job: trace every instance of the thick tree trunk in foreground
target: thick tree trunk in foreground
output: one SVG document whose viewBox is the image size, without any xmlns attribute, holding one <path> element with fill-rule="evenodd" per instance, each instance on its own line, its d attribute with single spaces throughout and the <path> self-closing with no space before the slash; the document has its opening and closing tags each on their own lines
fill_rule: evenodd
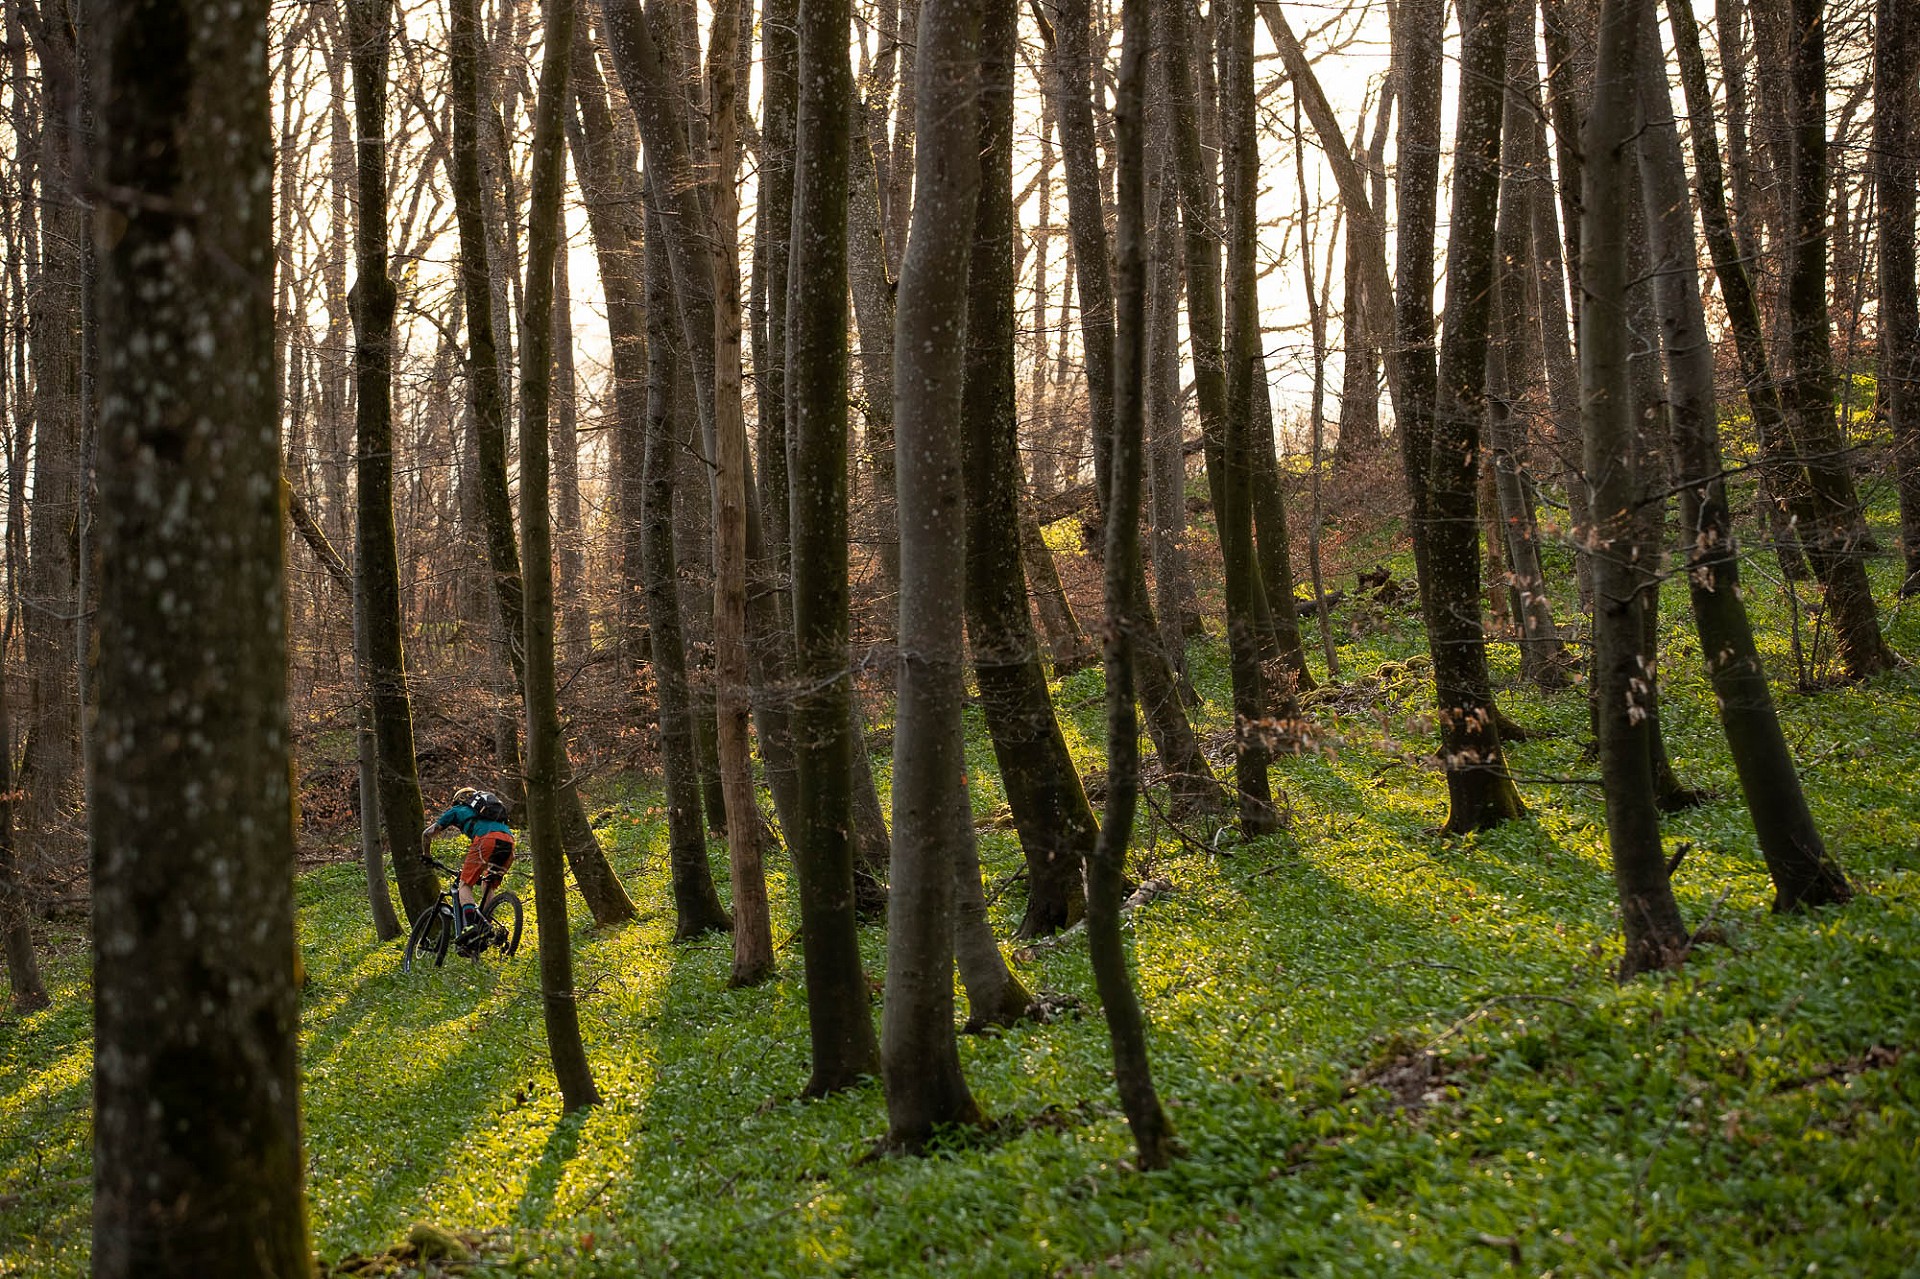
<svg viewBox="0 0 1920 1279">
<path fill-rule="evenodd" d="M 1014 7 L 996 0 L 983 24 L 980 150 L 983 171 L 971 252 L 966 370 L 962 409 L 965 455 L 968 635 L 989 734 L 1028 870 L 1028 905 L 1018 935 L 1029 938 L 1053 933 L 1077 921 L 1083 912 L 1082 864 L 1093 843 L 1097 825 L 1053 710 L 1029 610 L 1018 523 L 1019 462 L 1015 402 L 1012 149 Z"/>
<path fill-rule="evenodd" d="M 575 0 L 548 0 L 545 6 L 547 44 L 544 49 L 536 104 L 529 216 L 527 272 L 520 331 L 520 521 L 527 548 L 524 619 L 529 831 L 538 929 L 543 1021 L 565 1112 L 600 1102 L 580 1033 L 562 862 L 561 789 L 567 774 L 555 683 L 555 615 L 548 427 L 552 381 L 552 323 L 565 165 L 562 120 L 566 106 Z"/>
<path fill-rule="evenodd" d="M 793 599 L 799 685 L 793 711 L 800 825 L 787 833 L 799 884 L 812 1069 L 804 1094 L 815 1097 L 852 1086 L 879 1071 L 880 1058 L 859 951 L 852 842 L 852 696 L 848 564 L 848 299 L 847 278 L 848 138 L 853 92 L 848 36 L 851 20 L 849 0 L 800 0 L 798 48 L 799 85 L 790 220 L 791 273 L 788 296 L 770 300 L 787 308 L 784 333 L 790 358 L 785 389 L 790 422 Z"/>
<path fill-rule="evenodd" d="M 1581 338 L 1580 346 L 1585 464 L 1594 509 L 1595 635 L 1594 672 L 1601 766 L 1611 855 L 1626 941 L 1620 977 L 1672 966 L 1683 959 L 1689 939 L 1665 870 L 1651 764 L 1651 730 L 1642 699 L 1647 686 L 1642 623 L 1655 566 L 1637 545 L 1636 506 L 1646 488 L 1638 472 L 1629 364 L 1626 174 L 1635 126 L 1636 50 L 1645 0 L 1603 0 L 1599 62 L 1593 103 L 1582 140 L 1584 159 Z"/>
<path fill-rule="evenodd" d="M 953 1032 L 954 868 L 974 834 L 965 778 L 963 719 L 964 495 L 959 439 L 970 245 L 952 230 L 973 225 L 980 182 L 978 112 L 980 14 L 970 0 L 924 0 L 919 24 L 917 198 L 900 275 L 895 416 L 898 439 L 902 588 L 893 785 L 893 856 L 881 1051 L 892 1145 L 918 1152 L 942 1127 L 980 1124 L 981 1114 L 963 1077 Z"/>
<path fill-rule="evenodd" d="M 1638 89 L 1641 103 L 1639 158 L 1672 408 L 1672 476 L 1680 493 L 1689 594 L 1701 647 L 1726 739 L 1776 892 L 1775 910 L 1843 902 L 1852 896 L 1851 886 L 1828 852 L 1810 812 L 1788 744 L 1780 726 L 1739 585 L 1739 553 L 1726 494 L 1716 412 L 1713 346 L 1701 303 L 1698 264 L 1686 188 L 1686 175 L 1651 9 L 1641 12 Z"/>
<path fill-rule="evenodd" d="M 306 1276 L 313 1267 L 302 1195 L 289 773 L 279 421 L 273 372 L 271 157 L 267 4 L 245 0 L 221 9 L 103 7 L 90 17 L 91 67 L 100 87 L 98 175 L 120 234 L 100 253 L 99 650 L 92 807 L 94 1035 L 92 1273 L 98 1276 Z"/>
<path fill-rule="evenodd" d="M 1821 582 L 1841 656 L 1850 678 L 1863 678 L 1891 668 L 1895 661 L 1881 634 L 1876 606 L 1866 572 L 1863 519 L 1844 439 L 1836 419 L 1827 288 L 1829 169 L 1827 158 L 1824 0 L 1791 0 L 1792 24 L 1788 63 L 1791 140 L 1789 192 L 1790 222 L 1786 291 L 1789 371 L 1786 405 L 1795 448 L 1807 472 L 1806 514 L 1802 519 L 1807 554 Z"/>
<path fill-rule="evenodd" d="M 1445 315 L 1438 365 L 1433 434 L 1427 462 L 1426 583 L 1423 599 L 1431 649 L 1450 808 L 1446 829 L 1456 833 L 1486 829 L 1525 812 L 1507 771 L 1494 712 L 1479 601 L 1481 579 L 1476 480 L 1481 420 L 1486 408 L 1487 340 L 1494 269 L 1500 144 L 1509 0 L 1467 0 L 1461 6 L 1463 84 L 1456 135 Z"/>
<path fill-rule="evenodd" d="M 1920 298 L 1916 298 L 1916 177 L 1920 167 L 1920 88 L 1916 88 L 1914 59 L 1920 56 L 1920 22 L 1913 5 L 1902 0 L 1879 0 L 1876 12 L 1874 151 L 1879 224 L 1878 273 L 1880 288 L 1879 386 L 1881 411 L 1892 431 L 1904 561 L 1902 596 L 1920 594 Z"/>
<path fill-rule="evenodd" d="M 378 752 L 381 822 L 388 835 L 403 907 L 410 920 L 435 902 L 436 876 L 402 844 L 424 825 L 405 663 L 393 501 L 392 373 L 396 292 L 388 267 L 385 113 L 391 0 L 348 0 L 346 6 L 353 72 L 357 137 L 356 280 L 349 296 L 354 325 L 354 363 L 357 397 L 356 522 L 356 606 L 364 618 L 368 676 Z"/>
<path fill-rule="evenodd" d="M 1132 685 L 1131 636 L 1145 621 L 1131 610 L 1130 578 L 1138 571 L 1138 520 L 1118 518 L 1108 521 L 1104 589 L 1111 623 L 1106 644 L 1109 780 L 1106 821 L 1088 865 L 1088 943 L 1096 984 L 1106 1015 L 1118 1089 L 1136 1143 L 1141 1170 L 1165 1168 L 1180 1149 L 1155 1088 L 1147 1049 L 1145 1016 L 1129 973 L 1119 913 L 1125 878 L 1125 857 L 1139 786 L 1138 734 Z M 1118 164 L 1118 293 L 1111 507 L 1116 511 L 1136 510 L 1141 491 L 1147 342 L 1144 182 L 1145 80 L 1149 17 L 1147 0 L 1126 0 L 1123 12 L 1124 33 L 1116 116 Z M 1247 31 L 1251 31 L 1251 0 L 1242 0 Z"/>
</svg>

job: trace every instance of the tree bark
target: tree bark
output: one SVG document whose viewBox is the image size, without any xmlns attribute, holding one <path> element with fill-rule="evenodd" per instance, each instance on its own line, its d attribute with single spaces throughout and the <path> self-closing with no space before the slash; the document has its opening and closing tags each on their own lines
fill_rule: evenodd
<svg viewBox="0 0 1920 1279">
<path fill-rule="evenodd" d="M 857 930 L 852 832 L 852 695 L 848 563 L 848 352 L 847 225 L 849 190 L 849 126 L 854 92 L 849 46 L 851 15 L 849 0 L 799 0 L 798 92 L 790 209 L 791 269 L 784 334 L 791 355 L 785 392 L 790 416 L 793 596 L 799 688 L 792 711 L 801 824 L 788 835 L 800 888 L 801 926 L 813 1067 L 804 1095 L 819 1096 L 853 1086 L 880 1068 Z"/>
<path fill-rule="evenodd" d="M 479 34 L 475 0 L 450 0 L 451 50 L 449 72 L 455 142 L 452 151 L 453 183 L 469 341 L 469 385 L 478 447 L 479 495 L 486 530 L 487 552 L 517 700 L 525 697 L 525 589 L 506 464 L 506 398 L 500 391 L 504 374 L 494 327 L 494 287 L 480 168 L 481 83 Z M 557 823 L 566 860 L 597 924 L 605 926 L 631 921 L 638 913 L 607 859 L 588 820 L 573 779 L 563 740 L 559 762 Z M 397 856 L 402 865 L 414 859 Z M 544 343 L 552 351 L 552 334 Z"/>
<path fill-rule="evenodd" d="M 526 278 L 520 336 L 520 516 L 526 547 L 524 638 L 528 773 L 529 842 L 539 927 L 542 1009 L 550 1053 L 565 1112 L 600 1103 L 580 1033 L 561 854 L 560 793 L 566 773 L 554 670 L 555 623 L 548 431 L 552 375 L 552 323 L 565 165 L 563 133 L 575 0 L 545 0 L 546 37 L 535 109 Z"/>
<path fill-rule="evenodd" d="M 369 683 L 378 751 L 381 822 L 388 835 L 403 907 L 410 920 L 432 905 L 438 894 L 433 871 L 397 841 L 424 826 L 424 814 L 415 761 L 411 706 L 406 674 L 393 500 L 392 376 L 396 290 L 388 271 L 385 112 L 391 0 L 346 0 L 355 102 L 357 185 L 356 280 L 348 297 L 353 318 L 356 391 L 356 605 L 364 618 Z"/>
<path fill-rule="evenodd" d="M 1502 129 L 1503 164 L 1496 227 L 1496 255 L 1490 311 L 1493 330 L 1487 354 L 1488 439 L 1498 492 L 1497 511 L 1517 605 L 1522 676 L 1543 689 L 1557 689 L 1567 685 L 1567 657 L 1555 623 L 1539 552 L 1539 528 L 1531 490 L 1525 480 L 1526 426 L 1518 415 L 1518 379 L 1514 373 L 1526 327 L 1525 263 L 1532 255 L 1531 203 L 1524 189 L 1529 151 L 1529 99 L 1523 87 L 1537 72 L 1533 0 L 1522 0 L 1510 26 L 1506 66 L 1508 84 Z"/>
<path fill-rule="evenodd" d="M 17 848 L 14 837 L 15 792 L 14 757 L 6 678 L 0 673 L 0 949 L 4 954 L 13 1009 L 24 1014 L 46 1007 L 50 1001 L 40 973 L 33 942 L 30 908 L 21 879 Z M 10 643 L 13 617 L 9 613 L 6 636 Z"/>
<path fill-rule="evenodd" d="M 94 1042 L 92 1271 L 96 1276 L 307 1275 L 313 1265 L 302 1196 L 289 743 L 279 424 L 273 371 L 271 119 L 267 4 L 254 0 L 219 9 L 103 6 L 85 24 L 99 96 L 99 209 L 120 231 L 100 252 L 99 651 L 92 797 Z"/>
<path fill-rule="evenodd" d="M 1253 64 L 1254 9 L 1252 0 L 1235 0 L 1223 11 L 1221 106 L 1227 230 L 1225 383 L 1222 502 L 1217 514 L 1226 588 L 1227 625 L 1235 728 L 1236 783 L 1241 831 L 1249 839 L 1275 831 L 1280 824 L 1267 771 L 1272 752 L 1264 723 L 1267 708 L 1255 614 L 1260 585 L 1260 567 L 1254 553 L 1254 386 L 1261 350 L 1256 264 L 1258 161 Z"/>
<path fill-rule="evenodd" d="M 1028 871 L 1028 904 L 1018 935 L 1029 938 L 1053 933 L 1079 920 L 1084 910 L 1082 866 L 1098 829 L 1051 704 L 1030 613 L 1021 556 L 1018 517 L 1019 466 L 1015 396 L 1012 132 L 1014 35 L 1018 9 L 996 0 L 982 21 L 983 69 L 979 143 L 982 177 L 971 247 L 967 351 L 962 408 L 966 510 L 966 607 L 968 636 L 987 725 Z"/>
<path fill-rule="evenodd" d="M 1603 0 L 1594 100 L 1581 141 L 1584 158 L 1580 346 L 1585 463 L 1596 522 L 1592 533 L 1596 595 L 1594 672 L 1601 766 L 1609 841 L 1627 946 L 1618 972 L 1622 979 L 1681 962 L 1689 939 L 1665 870 L 1651 764 L 1651 725 L 1641 700 L 1649 682 L 1641 617 L 1649 601 L 1655 564 L 1639 545 L 1636 507 L 1646 487 L 1638 471 L 1629 364 L 1627 232 L 1628 148 L 1633 145 L 1640 12 L 1651 0 Z"/>
<path fill-rule="evenodd" d="M 1138 733 L 1129 646 L 1145 620 L 1134 611 L 1131 579 L 1139 572 L 1138 520 L 1118 517 L 1107 521 L 1104 588 L 1110 621 L 1106 647 L 1109 784 L 1105 823 L 1087 867 L 1089 954 L 1109 1030 L 1117 1088 L 1135 1140 L 1141 1171 L 1167 1167 L 1181 1149 L 1152 1079 L 1146 1039 L 1146 1020 L 1128 967 L 1120 920 L 1125 862 L 1139 786 Z M 1112 510 L 1125 513 L 1138 508 L 1142 483 L 1147 337 L 1145 215 L 1145 81 L 1149 14 L 1148 0 L 1124 0 L 1123 50 L 1116 104 L 1118 295 L 1111 475 L 1113 480 Z M 1251 0 L 1240 0 L 1246 34 L 1251 36 Z"/>
<path fill-rule="evenodd" d="M 1459 96 L 1447 270 L 1446 307 L 1439 355 L 1433 434 L 1427 461 L 1426 562 L 1428 577 L 1424 600 L 1451 811 L 1445 829 L 1457 833 L 1487 829 L 1526 811 L 1507 771 L 1495 718 L 1479 599 L 1482 578 L 1475 480 L 1486 397 L 1488 329 L 1495 256 L 1500 144 L 1509 16 L 1507 0 L 1472 0 L 1461 5 L 1463 87 Z"/>
<path fill-rule="evenodd" d="M 1847 901 L 1853 893 L 1842 871 L 1828 853 L 1807 804 L 1794 761 L 1779 722 L 1739 586 L 1739 553 L 1725 490 L 1724 463 L 1718 438 L 1713 349 L 1701 302 L 1698 265 L 1683 162 L 1651 7 L 1641 11 L 1638 88 L 1641 115 L 1638 154 L 1672 408 L 1672 476 L 1681 500 L 1689 596 L 1707 674 L 1712 681 L 1721 722 L 1766 864 L 1776 887 L 1776 911 Z"/>
<path fill-rule="evenodd" d="M 1880 410 L 1892 432 L 1904 565 L 1901 595 L 1920 594 L 1920 299 L 1916 299 L 1916 177 L 1920 172 L 1920 90 L 1915 87 L 1914 60 L 1920 53 L 1920 24 L 1911 5 L 1895 0 L 1878 0 L 1875 25 L 1874 122 L 1875 189 L 1878 208 L 1879 352 Z"/>
<path fill-rule="evenodd" d="M 1433 437 L 1437 374 L 1433 304 L 1441 106 L 1441 42 L 1432 36 L 1441 29 L 1445 12 L 1441 0 L 1400 0 L 1393 38 L 1392 62 L 1398 76 L 1402 111 L 1396 139 L 1397 173 L 1396 329 L 1393 347 L 1401 364 L 1401 394 L 1396 406 L 1409 508 L 1406 524 L 1415 561 L 1417 586 L 1425 610 L 1430 581 L 1428 540 L 1429 468 Z"/>
<path fill-rule="evenodd" d="M 1865 569 L 1864 524 L 1843 437 L 1836 421 L 1827 293 L 1827 210 L 1829 183 L 1826 130 L 1827 78 L 1825 60 L 1824 0 L 1792 0 L 1788 67 L 1791 140 L 1789 189 L 1790 227 L 1786 297 L 1789 378 L 1785 398 L 1794 447 L 1806 469 L 1805 515 L 1801 521 L 1806 552 L 1823 587 L 1840 653 L 1850 679 L 1863 678 L 1891 668 L 1895 661 L 1880 632 L 1877 610 Z"/>
<path fill-rule="evenodd" d="M 731 932 L 733 924 L 717 896 L 708 859 L 701 809 L 700 781 L 692 700 L 687 677 L 672 520 L 679 432 L 676 423 L 674 384 L 679 367 L 677 336 L 671 330 L 671 287 L 659 234 L 646 236 L 645 262 L 648 375 L 644 469 L 645 502 L 640 513 L 643 529 L 645 592 L 660 736 L 672 886 L 676 911 L 675 941 L 688 941 L 712 931 Z"/>
<path fill-rule="evenodd" d="M 926 0 L 921 7 L 917 64 L 918 193 L 900 275 L 895 416 L 899 440 L 902 587 L 893 787 L 895 851 L 892 868 L 882 1051 L 891 1145 L 919 1152 L 941 1127 L 979 1125 L 982 1117 L 963 1077 L 953 1033 L 954 868 L 974 833 L 966 786 L 963 717 L 964 495 L 958 424 L 963 386 L 970 245 L 952 229 L 972 225 L 980 186 L 978 112 L 981 14 L 968 0 Z"/>
</svg>

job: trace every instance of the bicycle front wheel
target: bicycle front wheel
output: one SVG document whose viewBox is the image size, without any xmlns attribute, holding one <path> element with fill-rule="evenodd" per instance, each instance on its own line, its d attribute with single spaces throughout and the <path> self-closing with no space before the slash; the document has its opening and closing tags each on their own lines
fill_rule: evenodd
<svg viewBox="0 0 1920 1279">
<path fill-rule="evenodd" d="M 488 904 L 484 915 L 492 929 L 492 946 L 498 948 L 505 958 L 515 954 L 520 943 L 524 920 L 524 912 L 521 900 L 513 892 L 500 892 Z"/>
<path fill-rule="evenodd" d="M 417 958 L 424 963 L 429 957 L 435 967 L 442 966 L 454 932 L 454 919 L 449 909 L 441 902 L 423 911 L 415 921 L 403 957 L 402 972 L 411 972 Z"/>
</svg>

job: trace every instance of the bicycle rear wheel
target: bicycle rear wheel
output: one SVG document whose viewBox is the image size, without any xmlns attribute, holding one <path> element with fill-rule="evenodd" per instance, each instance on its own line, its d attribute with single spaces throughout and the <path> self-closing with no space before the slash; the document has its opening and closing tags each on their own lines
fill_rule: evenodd
<svg viewBox="0 0 1920 1279">
<path fill-rule="evenodd" d="M 415 921 L 403 956 L 402 972 L 410 972 L 417 958 L 423 962 L 430 957 L 435 967 L 442 966 L 454 932 L 454 917 L 444 903 L 437 903 L 421 914 Z"/>
<path fill-rule="evenodd" d="M 486 907 L 485 916 L 492 929 L 491 948 L 497 948 L 504 957 L 510 957 L 516 953 L 522 935 L 524 910 L 521 900 L 514 893 L 503 891 L 495 896 Z"/>
</svg>

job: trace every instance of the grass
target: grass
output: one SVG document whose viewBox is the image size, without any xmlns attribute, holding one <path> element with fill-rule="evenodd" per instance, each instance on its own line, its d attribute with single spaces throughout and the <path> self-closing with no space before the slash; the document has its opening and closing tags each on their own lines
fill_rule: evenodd
<svg viewBox="0 0 1920 1279">
<path fill-rule="evenodd" d="M 603 837 L 644 914 L 632 927 L 575 931 L 583 1029 L 606 1104 L 563 1120 L 544 1056 L 532 932 L 514 962 L 401 975 L 398 945 L 372 940 L 355 865 L 330 865 L 299 878 L 300 940 L 313 981 L 304 998 L 302 1059 L 312 1225 L 321 1257 L 344 1273 L 391 1273 L 411 1222 L 432 1221 L 479 1244 L 478 1275 L 1082 1273 L 1302 1275 L 1920 1273 L 1920 797 L 1920 677 L 1908 671 L 1809 697 L 1781 690 L 1782 712 L 1823 831 L 1866 895 L 1845 909 L 1778 919 L 1682 615 L 1666 637 L 1666 728 L 1684 779 L 1716 797 L 1667 823 L 1668 838 L 1692 845 L 1675 883 L 1688 920 L 1717 930 L 1680 971 L 1617 986 L 1618 931 L 1581 694 L 1537 695 L 1512 686 L 1513 653 L 1495 648 L 1504 705 L 1539 735 L 1511 752 L 1533 817 L 1475 839 L 1436 837 L 1445 787 L 1427 765 L 1426 688 L 1409 680 L 1346 713 L 1323 712 L 1321 750 L 1279 768 L 1293 818 L 1285 835 L 1199 848 L 1145 813 L 1133 873 L 1165 875 L 1176 891 L 1131 915 L 1128 932 L 1153 1028 L 1154 1066 L 1189 1154 L 1166 1173 L 1135 1173 L 1081 940 L 1009 949 L 1029 986 L 1078 1002 L 1078 1014 L 961 1044 L 967 1077 L 997 1126 L 924 1159 L 867 1157 L 886 1125 L 880 1088 L 803 1103 L 807 1048 L 794 889 L 784 860 L 769 865 L 781 976 L 756 990 L 728 991 L 725 942 L 674 947 L 659 795 L 635 778 L 596 795 Z M 0 1275 L 75 1276 L 86 1269 L 89 1038 L 84 936 L 58 929 L 46 939 L 52 1009 L 0 1024 Z M 970 712 L 972 785 L 989 888 L 1005 888 L 1020 862 L 1013 836 L 987 821 L 1002 802 L 978 713 Z M 1403 608 L 1345 633 L 1340 658 L 1350 677 L 1420 650 L 1419 627 Z M 1099 676 L 1083 672 L 1058 692 L 1082 764 L 1101 765 Z M 1216 646 L 1193 649 L 1203 727 L 1225 725 L 1226 673 Z M 1790 669 L 1780 602 L 1755 565 L 1753 598 L 1775 673 Z M 1911 609 L 1889 617 L 1895 647 L 1920 653 L 1920 624 Z M 994 906 L 1002 936 L 1018 921 L 1017 886 Z M 879 928 L 863 937 L 870 972 L 883 971 Z"/>
</svg>

